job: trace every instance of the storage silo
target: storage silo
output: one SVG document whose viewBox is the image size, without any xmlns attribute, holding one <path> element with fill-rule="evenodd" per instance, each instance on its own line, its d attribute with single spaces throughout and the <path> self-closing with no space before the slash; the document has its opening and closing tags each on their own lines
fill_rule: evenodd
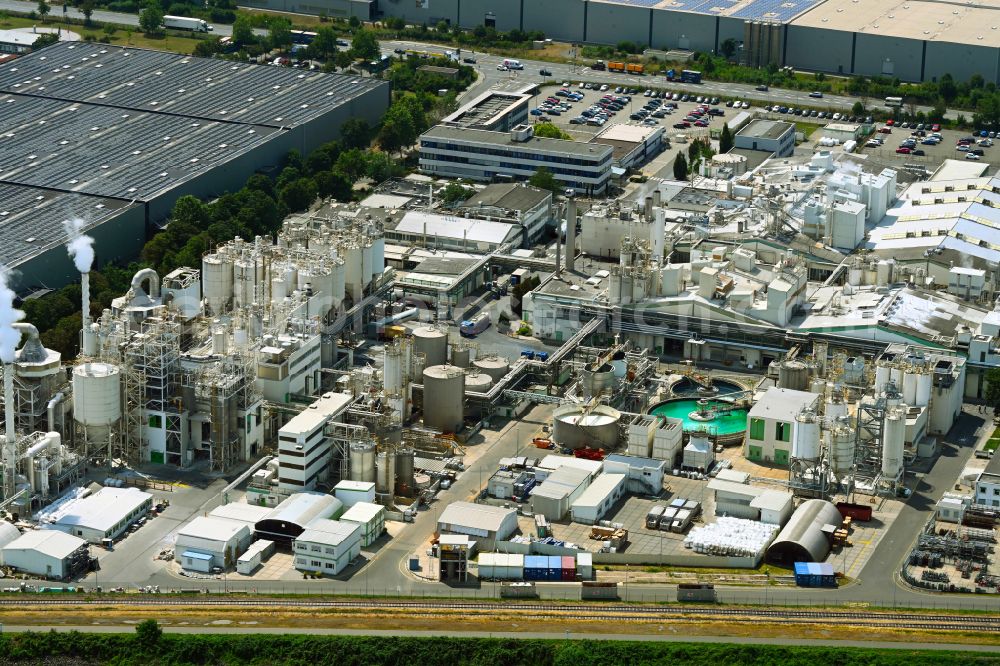
<svg viewBox="0 0 1000 666">
<path fill-rule="evenodd" d="M 882 476 L 888 479 L 895 480 L 901 477 L 903 469 L 903 457 L 905 441 L 905 413 L 900 409 L 893 409 L 886 413 L 882 435 L 883 439 L 882 446 Z"/>
<path fill-rule="evenodd" d="M 820 458 L 820 424 L 816 414 L 811 411 L 804 411 L 797 415 L 792 445 L 792 457 L 804 460 L 816 460 Z"/>
<path fill-rule="evenodd" d="M 833 473 L 839 477 L 843 477 L 852 470 L 854 463 L 854 454 L 856 433 L 849 425 L 848 420 L 844 419 L 836 423 L 830 434 L 830 450 L 828 455 Z"/>
<path fill-rule="evenodd" d="M 458 344 L 451 347 L 451 364 L 463 368 L 469 368 L 471 360 L 471 348 L 466 345 Z"/>
<path fill-rule="evenodd" d="M 345 299 L 346 293 L 346 265 L 342 258 L 335 257 L 331 266 L 332 284 L 331 292 L 335 307 L 339 308 Z"/>
<path fill-rule="evenodd" d="M 395 490 L 397 494 L 408 495 L 412 493 L 414 486 L 414 473 L 415 453 L 413 449 L 406 448 L 398 450 L 395 455 Z"/>
<path fill-rule="evenodd" d="M 903 376 L 902 389 L 903 402 L 907 405 L 914 406 L 916 401 L 917 381 L 918 374 L 914 369 L 908 368 Z"/>
<path fill-rule="evenodd" d="M 354 481 L 375 482 L 376 454 L 376 446 L 374 442 L 359 442 L 351 444 L 349 450 L 349 470 L 350 479 Z"/>
<path fill-rule="evenodd" d="M 876 396 L 880 395 L 885 391 L 890 379 L 890 368 L 888 364 L 884 362 L 880 362 L 876 365 L 875 378 L 875 383 L 874 388 Z"/>
<path fill-rule="evenodd" d="M 465 374 L 463 369 L 448 365 L 438 365 L 425 368 L 423 378 L 424 426 L 444 432 L 457 432 L 461 430 L 464 420 L 463 408 L 465 385 Z"/>
<path fill-rule="evenodd" d="M 485 393 L 490 389 L 493 383 L 492 378 L 488 375 L 473 370 L 467 372 L 465 379 L 465 392 L 474 392 Z"/>
<path fill-rule="evenodd" d="M 779 366 L 779 375 L 778 386 L 782 388 L 803 391 L 807 391 L 809 384 L 809 368 L 804 362 L 795 360 L 781 362 Z"/>
<path fill-rule="evenodd" d="M 376 485 L 376 492 L 380 494 L 393 494 L 395 487 L 395 454 L 390 452 L 382 451 L 377 453 L 375 465 L 376 469 L 375 481 Z"/>
<path fill-rule="evenodd" d="M 927 370 L 917 373 L 916 396 L 914 406 L 919 407 L 925 407 L 929 405 L 932 390 L 933 380 L 932 373 Z"/>
<path fill-rule="evenodd" d="M 74 421 L 84 428 L 88 440 L 95 442 L 107 440 L 111 427 L 121 419 L 122 412 L 121 397 L 121 375 L 119 367 L 106 363 L 94 362 L 77 365 L 73 371 L 73 393 L 72 400 Z"/>
<path fill-rule="evenodd" d="M 482 373 L 487 375 L 496 383 L 508 374 L 510 370 L 510 366 L 509 362 L 506 358 L 495 355 L 487 355 L 472 362 L 472 367 Z"/>
<path fill-rule="evenodd" d="M 425 360 L 425 368 L 447 364 L 447 343 L 448 339 L 447 332 L 436 326 L 427 325 L 415 328 L 412 335 L 415 352 L 424 354 Z"/>
<path fill-rule="evenodd" d="M 388 344 L 384 346 L 383 357 L 383 388 L 387 394 L 397 395 L 402 391 L 404 378 L 403 359 L 403 350 L 399 344 Z"/>
<path fill-rule="evenodd" d="M 619 437 L 620 412 L 606 405 L 600 405 L 592 409 L 587 409 L 580 405 L 566 405 L 556 409 L 553 414 L 552 439 L 562 446 L 573 449 L 581 448 L 586 446 L 610 448 L 617 444 Z"/>
<path fill-rule="evenodd" d="M 232 261 L 227 255 L 220 253 L 216 253 L 203 256 L 201 277 L 202 283 L 202 294 L 208 315 L 216 315 L 225 312 L 234 295 L 234 265 Z"/>
<path fill-rule="evenodd" d="M 257 285 L 259 281 L 257 262 L 252 259 L 245 260 L 241 259 L 235 261 L 233 265 L 234 275 L 234 305 L 236 308 L 250 305 L 254 303 Z"/>
</svg>

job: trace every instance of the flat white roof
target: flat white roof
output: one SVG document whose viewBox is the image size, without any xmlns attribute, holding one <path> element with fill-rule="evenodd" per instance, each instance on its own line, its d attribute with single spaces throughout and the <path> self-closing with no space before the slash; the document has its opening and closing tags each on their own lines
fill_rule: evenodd
<svg viewBox="0 0 1000 666">
<path fill-rule="evenodd" d="M 534 497 L 544 497 L 554 499 L 561 499 L 566 497 L 590 479 L 590 473 L 586 470 L 573 466 L 567 465 L 558 468 L 547 477 L 541 484 L 536 486 L 531 490 L 530 495 Z"/>
<path fill-rule="evenodd" d="M 305 542 L 336 546 L 343 543 L 361 530 L 360 525 L 353 523 L 344 523 L 339 521 L 324 519 L 317 519 L 309 524 L 308 528 L 304 530 L 296 540 Z"/>
<path fill-rule="evenodd" d="M 468 502 L 453 502 L 445 508 L 438 520 L 438 524 L 455 525 L 476 528 L 490 532 L 497 532 L 510 515 L 516 515 L 516 510 L 485 504 L 479 504 Z"/>
<path fill-rule="evenodd" d="M 638 144 L 643 142 L 652 135 L 663 131 L 662 126 L 651 127 L 633 124 L 616 123 L 608 126 L 598 133 L 591 141 L 602 139 L 617 141 L 630 142 Z"/>
<path fill-rule="evenodd" d="M 178 538 L 186 537 L 217 541 L 228 541 L 245 531 L 249 533 L 250 529 L 246 523 L 212 516 L 198 516 L 189 523 L 181 527 L 178 531 Z"/>
<path fill-rule="evenodd" d="M 105 487 L 91 495 L 74 501 L 64 508 L 63 512 L 55 524 L 65 526 L 76 526 L 106 532 L 114 527 L 146 502 L 152 500 L 152 495 L 136 488 L 119 488 Z"/>
<path fill-rule="evenodd" d="M 471 242 L 482 242 L 500 245 L 521 228 L 516 225 L 506 223 L 439 214 L 425 211 L 410 211 L 405 213 L 395 227 L 396 232 L 422 235 L 426 231 L 427 237 L 441 237 L 455 239 L 465 239 Z"/>
<path fill-rule="evenodd" d="M 573 508 L 580 507 L 588 507 L 600 505 L 608 496 L 616 491 L 619 487 L 625 483 L 626 475 L 622 474 L 602 473 L 591 484 L 579 497 L 573 504 Z"/>
<path fill-rule="evenodd" d="M 550 454 L 545 456 L 538 464 L 537 467 L 550 470 L 557 470 L 561 467 L 571 467 L 584 470 L 593 475 L 599 472 L 603 466 L 602 462 L 573 457 Z"/>
<path fill-rule="evenodd" d="M 792 504 L 793 498 L 792 494 L 784 491 L 770 490 L 765 490 L 750 502 L 750 507 L 765 510 L 781 511 L 788 507 Z"/>
<path fill-rule="evenodd" d="M 250 545 L 245 553 L 238 558 L 238 561 L 243 562 L 251 560 L 257 553 L 262 552 L 274 546 L 275 542 L 261 539 L 254 542 Z"/>
<path fill-rule="evenodd" d="M 367 502 L 357 502 L 340 517 L 340 521 L 367 524 L 378 517 L 378 516 L 386 511 L 384 506 Z"/>
<path fill-rule="evenodd" d="M 818 394 L 784 388 L 770 387 L 751 409 L 748 415 L 751 418 L 768 418 L 790 422 L 805 408 L 813 405 L 818 399 Z"/>
<path fill-rule="evenodd" d="M 245 502 L 233 502 L 217 507 L 209 512 L 209 516 L 226 519 L 232 521 L 238 521 L 250 524 L 254 524 L 261 520 L 271 512 L 271 508 L 249 504 Z"/>
<path fill-rule="evenodd" d="M 488 552 L 479 554 L 478 562 L 479 566 L 495 566 L 522 567 L 524 563 L 524 554 L 510 553 Z"/>
<path fill-rule="evenodd" d="M 338 482 L 334 488 L 336 490 L 364 492 L 369 492 L 375 488 L 375 482 L 368 482 L 349 480 L 343 480 Z"/>
<path fill-rule="evenodd" d="M 708 482 L 708 489 L 715 492 L 720 492 L 747 497 L 758 497 L 767 491 L 762 488 L 742 483 L 737 483 L 716 478 Z"/>
<path fill-rule="evenodd" d="M 317 428 L 321 426 L 347 409 L 354 399 L 353 395 L 345 393 L 326 393 L 293 418 L 279 429 L 279 434 L 291 436 L 310 434 Z"/>
<path fill-rule="evenodd" d="M 65 559 L 81 547 L 86 545 L 86 541 L 78 537 L 54 529 L 39 529 L 26 532 L 18 538 L 6 545 L 2 550 L 34 550 L 43 555 L 59 559 Z"/>
</svg>

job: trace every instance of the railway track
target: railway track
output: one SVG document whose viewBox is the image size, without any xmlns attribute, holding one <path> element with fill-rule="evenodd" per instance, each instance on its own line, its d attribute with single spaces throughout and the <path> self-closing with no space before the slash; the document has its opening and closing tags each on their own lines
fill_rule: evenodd
<svg viewBox="0 0 1000 666">
<path fill-rule="evenodd" d="M 547 619 L 567 619 L 587 621 L 672 622 L 697 623 L 709 621 L 722 621 L 732 623 L 789 622 L 797 624 L 854 624 L 880 628 L 1000 633 L 1000 615 L 952 615 L 891 612 L 883 613 L 876 612 L 746 608 L 702 606 L 653 606 L 517 603 L 432 601 L 282 599 L 228 599 L 162 597 L 62 598 L 14 598 L 4 598 L 1 606 L 7 609 L 38 607 L 87 607 L 154 608 L 158 607 L 219 608 L 267 608 L 364 610 L 368 611 L 391 610 L 427 613 L 437 611 L 500 612 Z"/>
</svg>

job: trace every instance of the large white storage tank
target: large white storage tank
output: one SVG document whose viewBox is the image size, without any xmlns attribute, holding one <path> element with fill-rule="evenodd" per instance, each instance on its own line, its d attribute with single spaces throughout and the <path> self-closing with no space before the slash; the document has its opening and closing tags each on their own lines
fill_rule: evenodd
<svg viewBox="0 0 1000 666">
<path fill-rule="evenodd" d="M 830 434 L 831 450 L 830 454 L 832 469 L 835 475 L 842 476 L 850 472 L 854 465 L 855 433 L 845 420 L 837 424 Z"/>
<path fill-rule="evenodd" d="M 805 460 L 815 460 L 820 458 L 821 443 L 820 438 L 820 424 L 816 414 L 811 411 L 806 411 L 797 415 L 792 445 L 792 457 Z"/>
<path fill-rule="evenodd" d="M 448 339 L 447 332 L 436 326 L 427 325 L 415 328 L 412 337 L 415 352 L 425 354 L 424 368 L 447 364 L 447 343 Z"/>
<path fill-rule="evenodd" d="M 121 375 L 118 366 L 106 363 L 95 362 L 77 365 L 73 371 L 73 401 L 74 420 L 93 433 L 94 429 L 110 427 L 121 418 Z"/>
<path fill-rule="evenodd" d="M 575 449 L 587 446 L 609 448 L 618 443 L 621 413 L 605 404 L 591 409 L 578 405 L 566 405 L 556 409 L 553 414 L 553 422 L 552 437 L 555 442 L 567 448 Z"/>
<path fill-rule="evenodd" d="M 449 365 L 438 365 L 425 368 L 423 377 L 424 426 L 444 432 L 457 432 L 461 430 L 464 420 L 463 408 L 465 385 L 465 373 L 463 369 Z"/>
<path fill-rule="evenodd" d="M 349 471 L 350 479 L 354 481 L 375 482 L 375 471 L 376 445 L 372 442 L 358 442 L 350 445 L 349 452 Z"/>
<path fill-rule="evenodd" d="M 234 296 L 234 265 L 228 256 L 221 254 L 211 254 L 203 257 L 201 278 L 202 282 L 202 295 L 209 315 L 220 314 L 224 312 Z"/>
<path fill-rule="evenodd" d="M 474 370 L 467 372 L 465 380 L 465 390 L 468 392 L 476 392 L 485 393 L 490 389 L 493 383 L 491 378 L 487 375 Z"/>
<path fill-rule="evenodd" d="M 883 431 L 882 454 L 882 476 L 891 479 L 897 479 L 901 476 L 903 467 L 903 457 L 905 441 L 905 413 L 899 409 L 894 409 L 886 414 Z"/>
<path fill-rule="evenodd" d="M 390 494 L 394 493 L 395 487 L 395 457 L 394 453 L 382 451 L 377 454 L 376 459 L 376 492 L 382 494 Z"/>
<path fill-rule="evenodd" d="M 339 308 L 345 299 L 346 293 L 346 265 L 342 258 L 335 257 L 331 268 L 332 274 L 332 295 L 335 307 Z"/>
<path fill-rule="evenodd" d="M 505 358 L 495 355 L 491 355 L 478 358 L 472 362 L 472 366 L 480 372 L 490 376 L 494 383 L 497 382 L 509 373 L 510 369 L 509 361 Z"/>
<path fill-rule="evenodd" d="M 255 302 L 255 295 L 257 286 L 261 279 L 256 261 L 252 259 L 246 260 L 236 260 L 233 265 L 234 277 L 234 307 L 241 307 L 250 305 Z"/>
<path fill-rule="evenodd" d="M 880 362 L 876 365 L 875 378 L 875 391 L 876 395 L 880 395 L 885 391 L 886 387 L 890 380 L 890 369 L 888 365 Z"/>
<path fill-rule="evenodd" d="M 397 344 L 388 344 L 384 346 L 383 359 L 383 386 L 386 392 L 390 394 L 397 394 L 402 391 L 404 378 L 403 361 L 403 350 L 401 346 Z"/>
<path fill-rule="evenodd" d="M 906 405 L 915 406 L 916 402 L 917 382 L 918 373 L 912 370 L 907 370 L 903 377 L 903 383 L 902 387 L 903 401 Z"/>
</svg>

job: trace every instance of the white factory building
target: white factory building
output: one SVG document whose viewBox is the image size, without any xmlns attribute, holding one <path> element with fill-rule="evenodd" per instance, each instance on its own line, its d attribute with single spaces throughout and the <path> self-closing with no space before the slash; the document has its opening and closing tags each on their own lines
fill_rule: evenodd
<svg viewBox="0 0 1000 666">
<path fill-rule="evenodd" d="M 334 496 L 343 503 L 344 507 L 349 509 L 359 502 L 371 503 L 375 503 L 376 486 L 375 482 L 358 481 L 346 479 L 338 482 L 334 489 Z"/>
<path fill-rule="evenodd" d="M 592 475 L 586 470 L 567 464 L 558 468 L 543 480 L 540 485 L 535 486 L 530 492 L 531 504 L 534 513 L 543 515 L 550 520 L 562 520 L 576 500 L 580 498 L 590 485 L 592 480 Z"/>
<path fill-rule="evenodd" d="M 87 541 L 57 530 L 47 529 L 29 531 L 5 545 L 0 551 L 0 563 L 24 573 L 45 578 L 62 579 L 74 572 L 74 565 L 87 558 L 88 550 Z"/>
<path fill-rule="evenodd" d="M 795 418 L 804 411 L 817 411 L 820 401 L 819 394 L 785 388 L 769 388 L 757 401 L 748 414 L 746 443 L 744 447 L 744 456 L 751 461 L 787 466 L 792 456 L 794 439 L 800 424 Z"/>
<path fill-rule="evenodd" d="M 206 573 L 217 567 L 228 569 L 235 565 L 238 558 L 250 544 L 252 537 L 252 530 L 246 523 L 208 516 L 199 516 L 179 529 L 175 544 L 175 560 L 185 569 Z"/>
<path fill-rule="evenodd" d="M 136 488 L 123 488 L 103 487 L 94 494 L 69 502 L 61 507 L 52 527 L 81 538 L 91 543 L 101 545 L 107 540 L 117 539 L 132 523 L 147 515 L 152 506 L 153 496 Z"/>
<path fill-rule="evenodd" d="M 293 544 L 294 566 L 299 571 L 320 573 L 326 575 L 338 575 L 361 553 L 363 528 L 361 524 L 327 519 L 318 519 L 309 523 L 308 527 L 295 539 Z"/>
<path fill-rule="evenodd" d="M 604 473 L 624 474 L 626 478 L 625 486 L 627 491 L 634 494 L 653 495 L 658 495 L 663 487 L 663 479 L 667 464 L 667 458 L 657 459 L 617 454 L 610 454 L 603 461 Z"/>
<path fill-rule="evenodd" d="M 337 420 L 347 409 L 354 400 L 353 395 L 341 393 L 327 393 L 281 427 L 278 434 L 279 489 L 293 492 L 314 489 L 319 481 L 324 480 L 330 466 L 332 443 L 326 434 L 327 424 Z"/>
<path fill-rule="evenodd" d="M 619 500 L 623 497 L 626 491 L 626 481 L 628 477 L 624 474 L 605 473 L 599 475 L 571 505 L 570 509 L 573 522 L 585 524 L 595 524 L 605 516 L 615 504 Z"/>
<path fill-rule="evenodd" d="M 361 527 L 361 544 L 363 548 L 371 546 L 385 531 L 386 507 L 368 502 L 360 501 L 355 503 L 340 516 L 339 520 L 344 523 L 355 524 Z"/>
<path fill-rule="evenodd" d="M 246 524 L 253 533 L 257 523 L 265 518 L 271 513 L 272 509 L 265 506 L 261 506 L 244 502 L 229 502 L 213 509 L 208 513 L 209 517 L 224 519 L 233 522 Z"/>
<path fill-rule="evenodd" d="M 477 549 L 481 551 L 490 551 L 496 549 L 498 541 L 506 540 L 518 530 L 517 510 L 490 505 L 465 502 L 453 502 L 447 506 L 438 519 L 437 527 L 439 534 L 467 535 L 475 541 Z"/>
</svg>

